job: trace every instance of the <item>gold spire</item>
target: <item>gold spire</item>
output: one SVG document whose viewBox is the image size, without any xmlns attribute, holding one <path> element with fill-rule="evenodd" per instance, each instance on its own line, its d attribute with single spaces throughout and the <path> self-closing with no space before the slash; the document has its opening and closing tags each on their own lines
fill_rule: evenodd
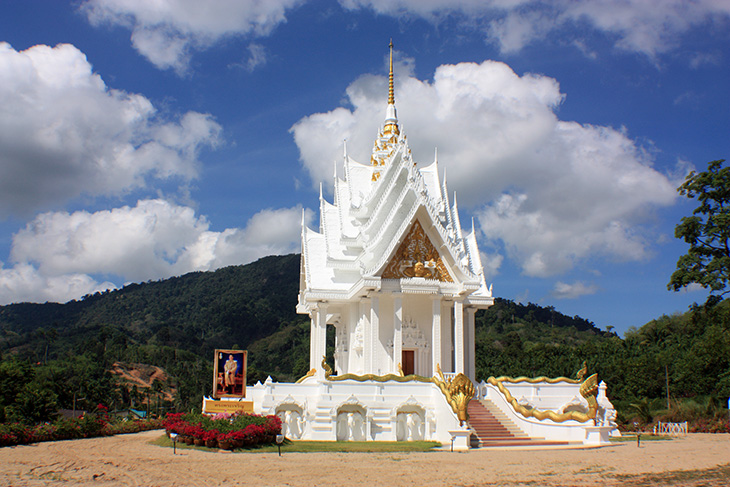
<svg viewBox="0 0 730 487">
<path fill-rule="evenodd" d="M 391 39 L 389 44 L 390 52 L 389 78 L 389 87 L 388 104 L 393 106 L 395 102 L 394 99 L 394 89 L 393 58 L 393 44 Z"/>
<path fill-rule="evenodd" d="M 393 53 L 393 44 L 391 39 L 389 45 L 390 51 L 388 105 L 386 111 L 386 116 L 384 124 L 375 141 L 371 157 L 371 162 L 373 166 L 385 166 L 395 149 L 400 133 L 395 107 L 394 88 Z M 372 181 L 378 181 L 380 175 L 380 168 L 373 170 Z"/>
<path fill-rule="evenodd" d="M 388 135 L 395 136 L 399 135 L 400 131 L 398 126 L 395 106 L 394 87 L 393 53 L 393 44 L 391 38 L 389 45 L 390 50 L 389 75 L 388 108 L 387 106 L 385 124 L 383 130 L 383 135 Z"/>
</svg>

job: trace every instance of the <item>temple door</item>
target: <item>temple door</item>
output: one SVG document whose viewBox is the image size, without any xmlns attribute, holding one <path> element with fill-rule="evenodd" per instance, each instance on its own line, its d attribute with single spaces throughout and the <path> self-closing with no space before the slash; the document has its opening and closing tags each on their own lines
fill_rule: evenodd
<svg viewBox="0 0 730 487">
<path fill-rule="evenodd" d="M 415 350 L 402 350 L 402 367 L 404 375 L 410 375 L 415 373 Z"/>
</svg>

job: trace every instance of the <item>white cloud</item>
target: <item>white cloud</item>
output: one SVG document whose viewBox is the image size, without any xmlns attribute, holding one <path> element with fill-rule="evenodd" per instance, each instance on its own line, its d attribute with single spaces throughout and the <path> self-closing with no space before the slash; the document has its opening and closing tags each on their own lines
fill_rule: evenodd
<svg viewBox="0 0 730 487">
<path fill-rule="evenodd" d="M 730 4 L 721 0 L 665 0 L 661 1 L 625 0 L 618 2 L 598 2 L 591 0 L 556 0 L 549 2 L 536 0 L 339 0 L 340 5 L 347 10 L 369 9 L 378 13 L 399 18 L 422 17 L 436 24 L 447 17 L 458 18 L 462 29 L 482 28 L 487 41 L 496 43 L 503 52 L 516 52 L 531 43 L 552 35 L 563 39 L 572 24 L 579 24 L 609 35 L 620 49 L 643 53 L 652 57 L 675 48 L 683 34 L 693 28 L 712 22 L 726 22 L 730 16 Z M 259 38 L 267 35 L 280 24 L 286 22 L 286 14 L 307 0 L 278 0 L 256 1 L 221 0 L 210 2 L 195 0 L 86 0 L 80 8 L 93 25 L 109 24 L 122 26 L 132 31 L 131 41 L 135 49 L 161 69 L 175 69 L 180 75 L 188 71 L 190 55 L 195 51 L 203 50 L 224 39 L 237 36 Z M 591 49 L 581 48 L 583 40 L 577 45 L 583 52 L 592 53 Z"/>
<path fill-rule="evenodd" d="M 162 0 L 151 2 L 147 0 L 88 0 L 80 7 L 91 23 L 97 25 L 107 23 L 131 28 L 133 46 L 160 69 L 174 68 L 178 73 L 184 73 L 188 68 L 188 62 L 192 51 L 206 49 L 218 41 L 231 36 L 245 36 L 260 37 L 268 35 L 277 25 L 286 21 L 285 13 L 301 4 L 305 0 L 277 0 L 255 1 L 223 0 L 212 2 L 202 2 L 198 0 Z"/>
<path fill-rule="evenodd" d="M 245 228 L 233 228 L 218 232 L 210 231 L 208 222 L 191 208 L 156 199 L 139 201 L 133 208 L 128 206 L 93 213 L 78 211 L 73 213 L 51 212 L 40 214 L 23 229 L 14 235 L 11 256 L 14 265 L 11 269 L 0 266 L 0 301 L 5 303 L 23 300 L 47 300 L 62 301 L 114 286 L 110 283 L 97 283 L 92 275 L 118 276 L 125 281 L 141 281 L 164 278 L 189 272 L 247 263 L 267 255 L 291 253 L 299 250 L 303 207 L 263 210 L 251 217 Z M 309 209 L 305 213 L 305 223 L 310 224 L 314 214 Z"/>
<path fill-rule="evenodd" d="M 611 1 L 577 0 L 555 0 L 548 2 L 536 0 L 340 0 L 341 6 L 351 10 L 369 8 L 379 13 L 398 17 L 419 16 L 437 23 L 448 15 L 469 20 L 468 25 L 486 25 L 487 40 L 497 43 L 503 52 L 516 52 L 532 42 L 554 35 L 565 36 L 565 29 L 574 24 L 579 24 L 607 34 L 616 40 L 615 47 L 652 56 L 675 49 L 684 33 L 705 23 L 720 22 L 726 23 L 730 18 L 730 3 L 722 0 L 633 0 Z"/>
<path fill-rule="evenodd" d="M 0 217 L 12 214 L 26 215 L 47 207 L 63 203 L 81 195 L 117 195 L 134 188 L 145 186 L 148 178 L 177 178 L 187 181 L 197 176 L 197 155 L 202 146 L 217 144 L 221 128 L 209 115 L 193 112 L 182 114 L 177 121 L 166 121 L 157 117 L 152 103 L 142 96 L 108 88 L 99 75 L 94 74 L 84 54 L 72 45 L 62 44 L 53 48 L 41 45 L 19 52 L 6 43 L 0 43 L 0 166 Z"/>
<path fill-rule="evenodd" d="M 437 67 L 432 84 L 410 77 L 396 78 L 396 102 L 403 131 L 407 134 L 416 161 L 428 164 L 437 145 L 440 167 L 446 171 L 450 189 L 457 191 L 462 208 L 473 208 L 486 239 L 502 242 L 509 256 L 521 264 L 526 275 L 547 276 L 565 272 L 581 260 L 594 255 L 626 260 L 644 259 L 651 253 L 641 227 L 653 208 L 669 205 L 675 201 L 677 181 L 652 169 L 650 158 L 622 130 L 559 120 L 553 110 L 564 98 L 553 78 L 529 74 L 519 77 L 504 63 L 486 61 L 480 64 L 464 63 Z M 351 109 L 342 107 L 300 119 L 292 128 L 302 162 L 315 182 L 331 180 L 332 160 L 341 160 L 341 141 L 346 138 L 349 156 L 367 162 L 375 128 L 385 119 L 386 78 L 366 75 L 353 82 L 346 90 Z"/>
<path fill-rule="evenodd" d="M 595 294 L 598 290 L 598 286 L 591 284 L 587 284 L 580 281 L 570 284 L 558 281 L 555 285 L 551 295 L 557 299 L 575 299 L 582 296 Z"/>
<path fill-rule="evenodd" d="M 267 63 L 267 55 L 265 47 L 259 44 L 255 43 L 251 43 L 247 49 L 249 53 L 249 57 L 245 65 L 247 71 L 252 72 L 257 68 Z"/>
<path fill-rule="evenodd" d="M 486 278 L 492 278 L 497 275 L 500 268 L 503 262 L 504 257 L 500 254 L 496 253 L 488 253 L 480 252 L 480 257 L 485 277 Z"/>
<path fill-rule="evenodd" d="M 0 261 L 0 304 L 6 304 L 16 302 L 64 302 L 97 292 L 115 288 L 114 284 L 107 282 L 99 283 L 89 276 L 84 274 L 70 274 L 58 276 L 42 276 L 36 268 L 29 264 L 19 264 L 6 270 Z"/>
<path fill-rule="evenodd" d="M 680 289 L 680 292 L 685 293 L 707 292 L 707 289 L 702 286 L 701 284 L 695 283 L 691 283 L 687 285 Z"/>
</svg>

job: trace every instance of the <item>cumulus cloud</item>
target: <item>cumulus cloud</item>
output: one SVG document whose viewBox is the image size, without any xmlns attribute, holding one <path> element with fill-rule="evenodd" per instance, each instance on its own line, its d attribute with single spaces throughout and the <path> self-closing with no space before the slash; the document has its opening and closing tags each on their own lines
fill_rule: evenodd
<svg viewBox="0 0 730 487">
<path fill-rule="evenodd" d="M 450 188 L 457 190 L 461 207 L 471 207 L 479 220 L 481 230 L 488 241 L 501 242 L 508 255 L 521 264 L 525 274 L 542 277 L 562 273 L 586 257 L 596 255 L 628 260 L 644 259 L 651 253 L 641 227 L 651 209 L 674 203 L 678 181 L 653 169 L 650 158 L 623 130 L 559 120 L 553 110 L 564 100 L 558 84 L 553 78 L 529 74 L 519 76 L 503 63 L 487 61 L 480 64 L 468 63 L 438 66 L 432 82 L 422 81 L 409 75 L 396 78 L 396 102 L 403 131 L 407 134 L 416 161 L 430 164 L 437 146 L 440 169 L 445 170 Z M 377 126 L 385 119 L 386 77 L 367 75 L 355 80 L 346 90 L 351 108 L 340 107 L 326 113 L 317 113 L 301 119 L 291 129 L 300 151 L 300 159 L 314 181 L 330 181 L 332 161 L 341 159 L 341 141 L 346 138 L 349 156 L 367 162 Z"/>
<path fill-rule="evenodd" d="M 119 25 L 132 30 L 132 42 L 135 49 L 160 69 L 174 68 L 179 74 L 187 71 L 190 54 L 194 51 L 205 49 L 222 39 L 234 36 L 246 36 L 259 37 L 268 35 L 275 27 L 286 20 L 285 13 L 300 4 L 305 0 L 283 0 L 249 1 L 227 0 L 211 2 L 202 2 L 198 0 L 166 0 L 151 2 L 144 0 L 88 0 L 80 7 L 93 25 L 106 24 Z"/>
<path fill-rule="evenodd" d="M 580 281 L 571 284 L 558 281 L 555 285 L 551 295 L 557 299 L 575 299 L 582 296 L 595 294 L 598 290 L 598 286 L 591 284 L 587 284 Z"/>
<path fill-rule="evenodd" d="M 651 57 L 677 47 L 682 34 L 705 23 L 726 22 L 730 19 L 730 3 L 716 0 L 665 0 L 661 2 L 641 0 L 626 0 L 619 2 L 597 2 L 593 0 L 555 0 L 548 2 L 537 0 L 458 0 L 454 1 L 434 0 L 340 0 L 340 4 L 351 10 L 367 8 L 382 14 L 399 17 L 418 16 L 437 23 L 447 16 L 470 19 L 469 25 L 483 26 L 487 40 L 496 43 L 504 53 L 517 52 L 530 43 L 547 37 L 573 24 L 585 26 L 607 34 L 616 40 L 616 47 L 624 50 L 643 53 Z"/>
<path fill-rule="evenodd" d="M 89 294 L 115 288 L 114 284 L 110 282 L 99 283 L 90 276 L 83 274 L 70 274 L 58 276 L 44 276 L 34 267 L 28 263 L 20 264 L 6 270 L 0 261 L 0 304 L 7 304 L 17 302 L 65 302 Z"/>
<path fill-rule="evenodd" d="M 230 228 L 219 232 L 211 231 L 205 217 L 196 215 L 194 209 L 158 199 L 139 201 L 136 205 L 95 212 L 51 212 L 40 214 L 13 237 L 11 256 L 14 266 L 10 268 L 0 268 L 0 301 L 5 303 L 23 300 L 46 300 L 61 301 L 115 286 L 109 282 L 99 283 L 92 276 L 120 277 L 125 281 L 142 281 L 169 277 L 193 271 L 210 270 L 229 265 L 244 264 L 267 255 L 289 253 L 299 251 L 303 207 L 263 210 L 251 217 L 245 228 Z M 305 210 L 305 223 L 310 224 L 314 213 Z"/>
<path fill-rule="evenodd" d="M 53 47 L 41 45 L 19 52 L 6 43 L 0 43 L 0 180 L 0 217 L 12 214 L 27 215 L 44 208 L 63 203 L 81 195 L 117 195 L 134 188 L 144 187 L 149 178 L 164 179 L 174 177 L 187 181 L 197 176 L 197 155 L 202 147 L 216 145 L 221 128 L 209 115 L 193 112 L 182 114 L 175 120 L 161 120 L 150 100 L 142 96 L 108 88 L 99 75 L 94 73 L 84 54 L 72 45 L 64 44 Z"/>
<path fill-rule="evenodd" d="M 474 29 L 488 41 L 496 43 L 504 53 L 516 52 L 531 43 L 552 35 L 566 38 L 565 30 L 577 24 L 606 34 L 615 40 L 616 47 L 653 56 L 675 48 L 683 34 L 693 28 L 713 22 L 727 22 L 730 17 L 730 4 L 717 0 L 666 0 L 659 3 L 642 0 L 624 0 L 618 5 L 614 2 L 596 2 L 592 0 L 556 0 L 549 2 L 537 0 L 338 0 L 345 10 L 369 9 L 381 14 L 401 18 L 421 17 L 437 24 L 448 16 L 458 19 L 462 29 Z M 206 49 L 224 39 L 237 36 L 259 38 L 267 35 L 280 24 L 286 22 L 286 14 L 307 0 L 273 0 L 250 2 L 231 0 L 204 2 L 196 0 L 86 0 L 80 7 L 92 25 L 112 24 L 132 30 L 131 38 L 134 48 L 160 69 L 174 69 L 181 75 L 188 70 L 190 57 L 193 52 Z M 583 40 L 578 39 L 577 47 L 583 46 Z M 593 51 L 581 48 L 586 54 Z"/>
</svg>

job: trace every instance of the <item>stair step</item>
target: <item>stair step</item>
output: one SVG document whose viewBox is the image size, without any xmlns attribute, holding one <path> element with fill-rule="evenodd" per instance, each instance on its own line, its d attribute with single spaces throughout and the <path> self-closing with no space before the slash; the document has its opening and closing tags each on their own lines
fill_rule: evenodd
<svg viewBox="0 0 730 487">
<path fill-rule="evenodd" d="M 514 424 L 505 414 L 500 411 L 489 400 L 471 400 L 468 406 L 468 412 L 470 417 L 469 426 L 476 432 L 472 434 L 471 441 L 472 447 L 493 447 L 534 446 L 542 446 L 565 445 L 569 442 L 553 441 L 548 441 L 543 438 L 531 438 Z"/>
</svg>

